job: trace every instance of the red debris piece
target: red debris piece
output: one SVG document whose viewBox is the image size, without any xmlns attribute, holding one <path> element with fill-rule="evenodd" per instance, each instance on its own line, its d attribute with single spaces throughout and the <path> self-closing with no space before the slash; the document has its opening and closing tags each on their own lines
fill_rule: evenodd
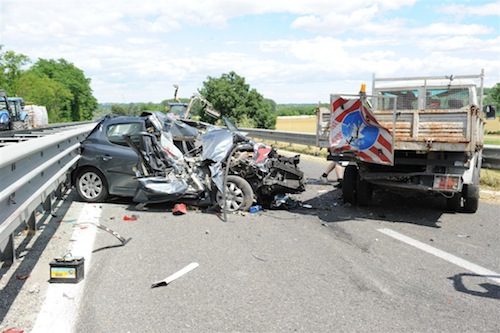
<svg viewBox="0 0 500 333">
<path fill-rule="evenodd" d="M 24 333 L 24 330 L 21 330 L 13 328 L 9 328 L 9 329 L 2 331 L 2 333 Z"/>
<path fill-rule="evenodd" d="M 181 203 L 177 204 L 176 203 L 172 209 L 172 213 L 175 215 L 182 215 L 187 213 L 187 209 L 185 204 Z"/>
<path fill-rule="evenodd" d="M 25 280 L 29 278 L 31 276 L 29 275 L 16 275 L 16 278 L 19 280 Z"/>
<path fill-rule="evenodd" d="M 130 216 L 124 216 L 123 219 L 125 221 L 136 221 L 137 219 L 138 218 L 134 216 L 128 217 Z"/>
</svg>

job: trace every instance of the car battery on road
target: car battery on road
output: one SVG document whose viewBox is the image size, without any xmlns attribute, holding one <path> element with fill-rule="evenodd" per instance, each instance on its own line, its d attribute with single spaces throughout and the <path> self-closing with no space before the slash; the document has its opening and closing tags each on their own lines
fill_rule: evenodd
<svg viewBox="0 0 500 333">
<path fill-rule="evenodd" d="M 77 283 L 84 278 L 84 257 L 78 257 L 66 256 L 56 258 L 50 262 L 50 283 Z"/>
</svg>

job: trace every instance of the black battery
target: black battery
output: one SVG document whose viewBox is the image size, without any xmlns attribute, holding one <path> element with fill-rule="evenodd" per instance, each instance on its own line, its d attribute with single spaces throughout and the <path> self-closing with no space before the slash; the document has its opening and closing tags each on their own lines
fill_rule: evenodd
<svg viewBox="0 0 500 333">
<path fill-rule="evenodd" d="M 50 283 L 77 283 L 84 278 L 84 257 L 62 257 L 60 258 L 56 258 L 50 262 Z"/>
</svg>

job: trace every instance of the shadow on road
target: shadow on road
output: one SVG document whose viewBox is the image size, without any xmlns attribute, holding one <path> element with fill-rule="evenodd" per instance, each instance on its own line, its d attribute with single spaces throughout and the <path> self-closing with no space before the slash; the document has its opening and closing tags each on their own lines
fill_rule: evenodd
<svg viewBox="0 0 500 333">
<path fill-rule="evenodd" d="M 462 273 L 454 276 L 447 278 L 453 281 L 453 285 L 456 291 L 476 296 L 495 299 L 500 299 L 500 286 L 496 284 L 490 283 L 477 283 L 474 278 L 480 278 L 482 279 L 491 277 L 500 279 L 500 276 L 487 276 L 475 274 L 466 273 Z M 482 290 L 467 288 L 465 281 L 467 282 L 467 285 L 471 285 L 474 287 L 480 286 Z M 467 277 L 469 279 L 464 279 Z"/>
<path fill-rule="evenodd" d="M 23 286 L 30 281 L 29 278 L 48 244 L 53 237 L 57 230 L 61 225 L 61 220 L 66 214 L 74 199 L 74 195 L 71 193 L 61 199 L 65 201 L 52 213 L 46 212 L 41 215 L 37 216 L 36 229 L 36 234 L 23 236 L 24 225 L 21 225 L 16 232 L 17 237 L 24 237 L 21 242 L 15 248 L 17 260 L 15 263 L 7 262 L 1 262 L 0 271 L 0 280 L 7 279 L 0 289 L 0 323 L 2 323 L 9 311 Z M 47 280 L 49 280 L 49 263 L 47 263 Z M 58 202 L 54 203 L 55 208 Z"/>
<path fill-rule="evenodd" d="M 445 198 L 437 197 L 413 197 L 407 198 L 386 191 L 378 190 L 373 193 L 373 201 L 371 205 L 367 207 L 362 207 L 343 202 L 342 194 L 342 190 L 328 185 L 320 185 L 316 182 L 310 181 L 308 185 L 310 198 L 302 198 L 302 204 L 309 205 L 313 207 L 307 210 L 302 208 L 296 211 L 306 214 L 316 214 L 323 222 L 339 222 L 353 220 L 379 220 L 397 223 L 407 223 L 419 225 L 427 227 L 440 228 L 438 224 L 443 213 L 451 213 L 446 208 L 446 202 Z"/>
</svg>

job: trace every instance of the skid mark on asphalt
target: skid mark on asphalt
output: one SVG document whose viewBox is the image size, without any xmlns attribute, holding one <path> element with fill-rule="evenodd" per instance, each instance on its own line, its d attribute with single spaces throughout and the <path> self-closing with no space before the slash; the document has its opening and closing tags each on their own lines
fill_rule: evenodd
<svg viewBox="0 0 500 333">
<path fill-rule="evenodd" d="M 377 229 L 380 232 L 403 242 L 435 256 L 468 270 L 484 277 L 500 285 L 500 274 L 477 265 L 466 260 L 431 246 L 421 242 L 397 232 L 387 228 Z"/>
</svg>

